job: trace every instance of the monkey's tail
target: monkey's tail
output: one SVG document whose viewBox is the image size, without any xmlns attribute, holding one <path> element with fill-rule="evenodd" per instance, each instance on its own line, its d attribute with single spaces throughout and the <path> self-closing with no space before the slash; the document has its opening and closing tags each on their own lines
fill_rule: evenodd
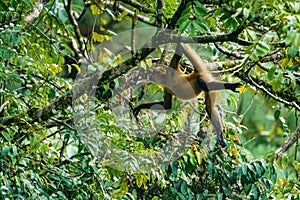
<svg viewBox="0 0 300 200">
<path fill-rule="evenodd" d="M 211 73 L 207 68 L 200 57 L 198 55 L 193 48 L 192 49 L 189 45 L 185 45 L 182 50 L 184 54 L 192 64 L 196 70 L 197 71 L 201 74 L 206 77 L 206 80 L 210 80 L 213 81 L 214 79 L 214 78 Z"/>
</svg>

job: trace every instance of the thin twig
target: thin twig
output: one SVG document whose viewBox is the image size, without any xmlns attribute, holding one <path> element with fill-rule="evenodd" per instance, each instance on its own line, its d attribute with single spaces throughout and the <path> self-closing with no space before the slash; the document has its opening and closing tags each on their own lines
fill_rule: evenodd
<svg viewBox="0 0 300 200">
<path fill-rule="evenodd" d="M 239 53 L 232 51 L 230 51 L 221 45 L 220 45 L 216 43 L 214 43 L 215 47 L 222 53 L 229 56 L 232 56 L 238 59 L 242 59 L 244 57 L 239 54 Z"/>
<path fill-rule="evenodd" d="M 300 111 L 300 106 L 294 101 L 290 102 L 283 99 L 273 94 L 267 89 L 262 85 L 260 85 L 254 81 L 252 77 L 248 74 L 248 78 L 252 84 L 256 87 L 260 89 L 269 96 L 276 100 L 277 101 L 293 107 Z"/>
<path fill-rule="evenodd" d="M 129 16 L 133 17 L 135 14 L 135 12 L 119 4 L 115 4 L 111 2 L 106 1 L 103 3 L 109 6 L 115 6 L 119 11 L 126 12 Z M 137 15 L 137 16 L 139 20 L 150 25 L 154 26 L 156 24 L 152 22 L 151 23 L 150 18 L 149 18 L 140 14 Z M 99 4 L 98 6 L 100 6 Z"/>
</svg>

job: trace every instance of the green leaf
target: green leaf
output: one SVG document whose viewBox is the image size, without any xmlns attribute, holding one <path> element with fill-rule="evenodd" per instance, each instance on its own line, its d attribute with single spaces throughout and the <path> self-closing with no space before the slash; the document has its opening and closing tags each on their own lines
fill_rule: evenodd
<svg viewBox="0 0 300 200">
<path fill-rule="evenodd" d="M 223 193 L 217 193 L 217 200 L 222 200 L 223 198 Z"/>
<path fill-rule="evenodd" d="M 243 175 L 247 175 L 247 165 L 245 163 L 242 165 L 242 169 Z"/>
<path fill-rule="evenodd" d="M 189 154 L 190 159 L 189 160 L 190 160 L 190 163 L 194 166 L 196 165 L 196 159 L 194 153 L 192 152 Z M 192 151 L 192 150 L 191 150 Z"/>
<path fill-rule="evenodd" d="M 216 145 L 217 140 L 216 136 L 212 136 L 209 141 L 209 148 L 213 151 Z"/>
<path fill-rule="evenodd" d="M 258 47 L 257 47 L 255 51 L 255 54 L 260 57 L 262 57 L 266 55 L 266 52 L 262 49 Z"/>
<path fill-rule="evenodd" d="M 249 29 L 246 29 L 246 32 L 248 36 L 249 36 L 252 41 L 255 41 L 257 39 L 257 35 L 256 32 L 253 31 Z"/>
<path fill-rule="evenodd" d="M 271 69 L 269 69 L 267 76 L 269 80 L 272 80 L 276 71 L 277 67 L 275 64 Z"/>
<path fill-rule="evenodd" d="M 30 0 L 22 0 L 26 5 L 30 7 L 30 9 L 33 9 L 34 7 Z"/>
<path fill-rule="evenodd" d="M 272 174 L 271 175 L 271 181 L 274 183 L 276 183 L 277 175 L 275 172 Z"/>
<path fill-rule="evenodd" d="M 186 196 L 181 193 L 177 192 L 178 197 L 179 196 L 181 200 L 185 200 L 186 198 L 184 197 Z"/>
<path fill-rule="evenodd" d="M 227 197 L 231 197 L 232 195 L 232 193 L 230 189 L 227 185 L 223 184 L 222 187 L 223 191 Z"/>
<path fill-rule="evenodd" d="M 224 26 L 226 28 L 227 28 L 232 31 L 237 29 L 238 25 L 238 23 L 236 19 L 231 17 L 229 18 L 226 20 L 225 19 Z"/>
<path fill-rule="evenodd" d="M 188 5 L 185 10 L 182 12 L 181 17 L 182 18 L 189 18 L 191 9 Z"/>
<path fill-rule="evenodd" d="M 249 16 L 250 10 L 248 8 L 244 8 L 243 11 L 244 19 L 247 19 Z"/>
<path fill-rule="evenodd" d="M 208 169 L 209 175 L 213 177 L 214 173 L 214 164 L 212 163 L 210 163 L 208 167 Z"/>
<path fill-rule="evenodd" d="M 183 181 L 180 186 L 180 191 L 185 194 L 186 192 L 187 194 L 187 185 L 185 181 Z"/>
<path fill-rule="evenodd" d="M 172 174 L 176 177 L 177 177 L 178 171 L 178 169 L 175 163 L 173 163 L 171 164 Z"/>
<path fill-rule="evenodd" d="M 187 28 L 190 24 L 192 22 L 189 20 L 185 20 L 179 27 L 178 31 L 180 32 L 178 33 L 183 33 Z"/>
<path fill-rule="evenodd" d="M 257 172 L 256 171 L 253 165 L 249 164 L 247 164 L 247 168 L 253 173 Z"/>
<path fill-rule="evenodd" d="M 289 54 L 291 57 L 292 58 L 296 57 L 298 54 L 298 49 L 294 46 L 296 45 L 291 45 L 291 47 L 289 49 Z"/>
<path fill-rule="evenodd" d="M 262 168 L 258 162 L 256 162 L 254 163 L 258 176 L 262 176 L 263 175 L 263 171 Z"/>
<path fill-rule="evenodd" d="M 188 158 L 187 154 L 185 154 L 182 156 L 185 163 L 187 163 L 188 159 Z"/>
<path fill-rule="evenodd" d="M 173 187 L 169 188 L 171 189 L 171 192 L 174 196 L 177 192 L 177 189 Z"/>
<path fill-rule="evenodd" d="M 214 17 L 218 17 L 225 14 L 226 12 L 223 8 L 220 8 L 216 9 L 214 13 Z"/>
<path fill-rule="evenodd" d="M 275 80 L 272 85 L 275 90 L 277 90 L 282 86 L 283 74 L 281 73 L 277 75 L 275 79 Z"/>
<path fill-rule="evenodd" d="M 205 23 L 200 21 L 201 20 L 195 20 L 191 23 L 194 25 L 195 29 L 196 29 L 201 33 L 207 33 L 208 32 L 208 28 L 206 27 Z"/>
<path fill-rule="evenodd" d="M 17 146 L 14 144 L 12 146 L 12 154 L 15 158 L 17 156 L 18 152 Z"/>
<path fill-rule="evenodd" d="M 8 146 L 4 146 L 2 149 L 1 156 L 3 157 L 7 156 L 10 150 L 10 147 Z"/>
<path fill-rule="evenodd" d="M 53 88 L 49 88 L 48 98 L 52 99 L 55 98 L 55 90 Z"/>
<path fill-rule="evenodd" d="M 195 9 L 194 9 L 197 16 L 202 16 L 207 14 L 207 12 L 205 8 L 206 7 L 202 7 L 204 6 L 200 3 L 201 2 L 195 1 L 196 6 Z"/>
<path fill-rule="evenodd" d="M 201 165 L 202 163 L 202 159 L 201 155 L 199 151 L 196 151 L 195 153 L 198 164 Z"/>
<path fill-rule="evenodd" d="M 280 116 L 281 112 L 280 110 L 276 110 L 274 114 L 275 121 L 276 120 L 278 120 Z"/>
<path fill-rule="evenodd" d="M 244 188 L 243 188 L 246 195 L 248 195 L 250 193 L 251 189 L 251 184 L 247 184 L 249 185 L 244 186 Z"/>
<path fill-rule="evenodd" d="M 258 198 L 258 190 L 256 185 L 254 184 L 253 183 L 251 190 L 252 188 L 252 194 L 255 200 L 256 199 Z"/>
<path fill-rule="evenodd" d="M 269 180 L 265 179 L 264 184 L 269 191 L 271 188 L 271 186 Z"/>
<path fill-rule="evenodd" d="M 288 179 L 288 172 L 286 168 L 287 167 L 283 167 L 283 173 L 286 179 Z"/>
<path fill-rule="evenodd" d="M 3 130 L 2 135 L 8 142 L 11 142 L 11 138 L 9 133 L 4 131 Z"/>
</svg>

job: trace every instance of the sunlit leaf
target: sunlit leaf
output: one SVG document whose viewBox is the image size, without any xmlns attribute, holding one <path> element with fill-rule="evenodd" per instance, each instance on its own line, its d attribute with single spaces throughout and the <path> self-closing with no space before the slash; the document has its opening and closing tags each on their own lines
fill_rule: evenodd
<svg viewBox="0 0 300 200">
<path fill-rule="evenodd" d="M 236 89 L 238 91 L 239 91 L 240 94 L 244 93 L 246 90 L 246 85 L 245 84 L 241 86 Z"/>
</svg>

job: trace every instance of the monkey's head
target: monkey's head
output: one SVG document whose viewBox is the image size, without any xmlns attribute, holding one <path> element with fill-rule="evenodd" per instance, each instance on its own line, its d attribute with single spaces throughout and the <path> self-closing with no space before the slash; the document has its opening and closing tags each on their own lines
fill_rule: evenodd
<svg viewBox="0 0 300 200">
<path fill-rule="evenodd" d="M 149 77 L 150 81 L 155 82 L 153 83 L 159 84 L 165 86 L 170 86 L 168 85 L 173 84 L 174 80 L 183 79 L 183 76 L 181 72 L 169 67 L 164 67 L 158 66 L 160 67 L 154 67 L 153 71 L 152 72 Z"/>
<path fill-rule="evenodd" d="M 166 84 L 167 76 L 166 77 L 167 73 L 167 72 L 166 68 L 162 67 L 155 67 L 149 77 L 150 81 L 151 81 L 158 84 L 164 85 Z"/>
</svg>

